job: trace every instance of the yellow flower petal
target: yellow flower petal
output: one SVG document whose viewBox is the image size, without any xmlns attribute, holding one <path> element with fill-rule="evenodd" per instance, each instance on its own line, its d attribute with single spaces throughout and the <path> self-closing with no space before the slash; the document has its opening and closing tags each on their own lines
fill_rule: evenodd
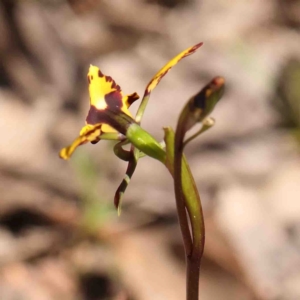
<svg viewBox="0 0 300 300">
<path fill-rule="evenodd" d="M 122 97 L 123 97 L 120 86 L 116 84 L 114 80 L 110 76 L 106 76 L 102 73 L 98 67 L 90 65 L 89 71 L 87 76 L 89 84 L 90 104 L 99 110 L 104 110 L 108 105 L 106 97 L 115 93 L 116 99 L 120 101 L 120 103 L 113 103 L 116 105 L 122 106 Z"/>
<path fill-rule="evenodd" d="M 101 123 L 103 124 L 102 132 L 109 133 L 117 132 L 111 127 L 103 122 L 103 116 L 102 112 L 107 109 L 114 111 L 118 111 L 119 110 L 132 117 L 131 113 L 128 109 L 131 104 L 140 97 L 135 93 L 131 94 L 127 96 L 123 96 L 120 86 L 109 76 L 103 74 L 98 67 L 91 65 L 87 76 L 89 84 L 90 104 L 90 109 L 88 115 L 86 119 L 86 123 L 91 125 Z"/>
<path fill-rule="evenodd" d="M 146 107 L 150 97 L 151 92 L 159 83 L 162 78 L 166 75 L 168 71 L 182 59 L 194 53 L 198 48 L 202 46 L 203 43 L 199 43 L 195 45 L 186 49 L 176 56 L 166 64 L 163 68 L 159 70 L 156 74 L 150 81 L 147 86 L 140 106 L 137 112 L 136 117 L 135 119 L 137 123 L 140 123 Z"/>
<path fill-rule="evenodd" d="M 107 124 L 103 124 L 102 126 L 102 130 L 100 130 L 104 133 L 110 133 L 117 132 L 117 130 L 116 130 L 112 127 Z"/>
<path fill-rule="evenodd" d="M 176 56 L 166 64 L 163 68 L 159 70 L 156 74 L 151 80 L 148 84 L 145 91 L 145 94 L 149 94 L 158 84 L 162 78 L 162 77 L 166 75 L 168 71 L 182 59 L 194 53 L 203 43 L 199 43 L 195 45 L 186 49 Z"/>
<path fill-rule="evenodd" d="M 88 142 L 90 142 L 97 141 L 101 132 L 101 128 L 102 124 L 98 124 L 94 125 L 88 125 L 82 128 L 81 133 L 80 131 L 80 136 L 75 139 L 71 145 L 67 147 L 62 149 L 59 154 L 61 158 L 66 160 L 69 159 L 78 146 L 79 146 Z"/>
</svg>

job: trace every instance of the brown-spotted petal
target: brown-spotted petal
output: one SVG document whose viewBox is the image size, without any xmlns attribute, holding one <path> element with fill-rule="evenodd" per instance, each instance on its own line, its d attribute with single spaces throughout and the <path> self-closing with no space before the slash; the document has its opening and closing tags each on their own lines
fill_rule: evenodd
<svg viewBox="0 0 300 300">
<path fill-rule="evenodd" d="M 93 106 L 97 109 L 102 110 L 106 108 L 109 104 L 106 99 L 107 95 L 115 95 L 115 99 L 122 99 L 123 95 L 120 87 L 111 77 L 103 74 L 97 66 L 90 65 L 89 71 L 87 76 L 89 85 L 90 102 L 91 106 Z M 122 101 L 119 103 L 111 103 L 111 105 L 117 105 L 121 107 Z"/>
<path fill-rule="evenodd" d="M 174 66 L 182 59 L 196 52 L 197 49 L 201 47 L 203 43 L 199 43 L 195 45 L 186 49 L 169 61 L 164 67 L 160 69 L 150 81 L 147 86 L 145 90 L 141 105 L 140 106 L 137 113 L 136 118 L 136 120 L 139 124 L 140 122 L 151 93 L 153 89 L 157 86 L 162 78 L 167 74 L 170 69 Z"/>
<path fill-rule="evenodd" d="M 79 146 L 88 142 L 91 142 L 96 141 L 101 133 L 101 128 L 102 124 L 96 124 L 94 125 L 87 125 L 83 127 L 80 133 L 80 136 L 76 138 L 70 146 L 66 147 L 61 150 L 59 155 L 61 158 L 66 160 L 69 159 L 78 146 Z"/>
<path fill-rule="evenodd" d="M 163 68 L 158 71 L 148 84 L 146 88 L 145 93 L 148 94 L 158 85 L 163 76 L 165 76 L 170 69 L 174 66 L 182 59 L 194 53 L 203 43 L 199 43 L 195 45 L 191 47 L 190 47 L 183 51 L 168 62 Z"/>
<path fill-rule="evenodd" d="M 128 109 L 132 104 L 133 103 L 137 100 L 139 99 L 139 95 L 137 93 L 133 93 L 129 95 L 128 95 L 124 97 L 123 96 L 123 101 L 125 104 Z"/>
<path fill-rule="evenodd" d="M 133 117 L 128 109 L 131 104 L 139 98 L 138 94 L 134 93 L 126 96 L 124 96 L 120 87 L 111 77 L 103 74 L 98 67 L 91 65 L 87 76 L 89 84 L 90 104 L 90 108 L 86 119 L 86 123 L 92 125 L 100 123 L 103 123 L 102 132 L 105 133 L 112 133 L 117 132 L 113 127 L 108 124 L 105 119 L 105 115 L 104 111 L 109 110 L 116 112 L 120 111 L 131 117 Z M 94 143 L 97 141 L 93 141 Z"/>
</svg>

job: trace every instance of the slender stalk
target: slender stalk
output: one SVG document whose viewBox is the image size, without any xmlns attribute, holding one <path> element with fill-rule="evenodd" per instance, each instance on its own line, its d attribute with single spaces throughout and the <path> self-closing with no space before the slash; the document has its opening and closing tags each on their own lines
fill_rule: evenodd
<svg viewBox="0 0 300 300">
<path fill-rule="evenodd" d="M 130 142 L 141 151 L 164 163 L 167 168 L 174 179 L 176 202 L 179 222 L 183 238 L 187 265 L 187 300 L 198 300 L 199 290 L 199 277 L 201 258 L 203 253 L 205 238 L 205 231 L 202 207 L 196 185 L 188 164 L 183 153 L 184 144 L 183 141 L 186 130 L 183 126 L 178 126 L 175 134 L 171 128 L 165 128 L 166 153 L 158 142 L 149 134 L 136 124 L 132 124 L 128 129 L 126 135 Z M 182 113 L 180 123 L 185 125 L 188 114 Z M 189 227 L 189 221 L 191 226 L 191 233 Z"/>
<path fill-rule="evenodd" d="M 188 173 L 190 173 L 191 180 L 192 180 L 195 193 L 194 194 L 194 201 L 198 204 L 198 208 L 192 207 L 188 207 L 188 210 L 192 229 L 193 243 L 192 252 L 187 255 L 187 291 L 187 300 L 198 300 L 199 296 L 199 284 L 200 268 L 201 258 L 204 250 L 205 236 L 205 230 L 203 213 L 202 209 L 199 195 L 192 175 L 189 169 L 188 163 L 184 166 L 188 169 Z M 181 198 L 183 194 L 183 185 L 184 181 L 182 177 L 184 175 L 182 171 L 183 151 L 184 146 L 183 142 L 185 134 L 185 128 L 178 125 L 176 131 L 175 135 L 174 148 L 174 180 L 175 194 L 176 198 Z"/>
<path fill-rule="evenodd" d="M 183 154 L 183 150 L 186 144 L 193 139 L 213 126 L 214 120 L 206 117 L 211 113 L 215 106 L 222 96 L 224 91 L 224 78 L 220 77 L 215 77 L 197 94 L 189 100 L 181 112 L 177 125 L 173 144 L 174 150 L 174 185 L 176 200 L 184 199 L 184 205 L 188 212 L 192 233 L 192 247 L 191 252 L 186 254 L 187 266 L 187 300 L 198 300 L 199 296 L 199 287 L 200 265 L 204 249 L 205 237 L 205 230 L 203 212 L 200 197 L 193 177 Z M 197 133 L 184 142 L 186 132 L 198 122 L 202 122 L 203 126 Z M 178 206 L 178 214 L 186 213 L 182 206 Z"/>
<path fill-rule="evenodd" d="M 183 192 L 179 197 L 175 197 L 179 223 L 184 244 L 185 254 L 187 258 L 192 252 L 192 239 L 189 227 L 185 205 L 186 200 Z M 169 128 L 164 128 L 165 132 L 166 152 L 167 152 L 165 165 L 174 179 L 174 132 Z"/>
<path fill-rule="evenodd" d="M 174 162 L 178 160 L 174 160 L 174 144 L 175 136 L 174 131 L 170 128 L 165 128 L 165 132 L 166 152 L 163 148 L 151 135 L 136 124 L 132 124 L 129 128 L 126 135 L 130 142 L 139 150 L 165 164 L 165 165 L 176 182 L 175 186 L 180 185 L 179 189 L 176 188 L 176 202 L 180 226 L 182 233 L 186 255 L 188 257 L 195 257 L 195 253 L 199 253 L 198 248 L 203 251 L 204 243 L 204 225 L 199 195 L 193 178 L 185 157 L 181 154 L 178 154 L 183 163 L 175 166 L 183 169 L 179 172 L 176 172 Z M 187 216 L 187 211 L 190 220 L 192 231 L 192 236 L 189 229 L 189 224 Z M 180 179 L 177 178 L 177 183 L 174 176 L 178 176 L 178 174 L 182 174 Z"/>
<path fill-rule="evenodd" d="M 204 248 L 205 236 L 205 231 L 203 214 L 199 195 L 194 180 L 187 162 L 180 147 L 176 151 L 176 137 L 170 128 L 165 128 L 165 139 L 167 147 L 167 158 L 166 165 L 174 179 L 175 192 L 178 214 L 179 218 L 184 215 L 186 218 L 186 208 L 187 210 L 192 230 L 192 241 L 189 247 L 185 246 L 187 269 L 187 293 L 186 300 L 198 300 L 199 290 L 199 281 L 200 263 Z M 184 241 L 190 238 L 190 231 L 188 234 L 180 221 L 181 230 Z M 179 131 L 177 139 L 181 138 Z"/>
</svg>

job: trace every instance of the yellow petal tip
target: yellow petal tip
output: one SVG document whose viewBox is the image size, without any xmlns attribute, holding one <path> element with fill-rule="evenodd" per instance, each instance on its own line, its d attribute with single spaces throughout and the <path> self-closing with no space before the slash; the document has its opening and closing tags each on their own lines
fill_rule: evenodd
<svg viewBox="0 0 300 300">
<path fill-rule="evenodd" d="M 69 147 L 68 147 L 61 149 L 61 150 L 59 154 L 59 156 L 61 159 L 68 160 L 70 158 Z"/>
</svg>

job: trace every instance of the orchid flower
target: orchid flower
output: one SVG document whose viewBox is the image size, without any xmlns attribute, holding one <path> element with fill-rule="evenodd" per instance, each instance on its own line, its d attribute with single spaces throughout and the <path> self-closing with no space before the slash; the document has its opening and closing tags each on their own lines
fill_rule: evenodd
<svg viewBox="0 0 300 300">
<path fill-rule="evenodd" d="M 118 208 L 121 198 L 133 174 L 138 160 L 144 154 L 132 145 L 130 152 L 125 150 L 121 147 L 130 142 L 126 137 L 126 132 L 130 124 L 140 124 L 147 104 L 149 100 L 151 92 L 159 83 L 162 78 L 166 75 L 168 71 L 182 59 L 194 53 L 203 43 L 200 43 L 188 48 L 173 58 L 161 69 L 155 74 L 146 87 L 143 98 L 140 105 L 135 118 L 133 118 L 129 110 L 132 103 L 139 99 L 138 93 L 133 93 L 125 97 L 120 87 L 111 77 L 103 74 L 98 67 L 91 65 L 87 76 L 89 88 L 90 102 L 90 108 L 86 120 L 86 125 L 81 129 L 79 137 L 76 138 L 70 146 L 63 148 L 60 152 L 60 157 L 64 159 L 69 159 L 77 147 L 86 143 L 90 142 L 94 144 L 98 142 L 102 139 L 121 141 L 114 148 L 115 154 L 120 158 L 129 162 L 125 177 L 117 190 L 115 197 L 115 204 Z M 114 120 L 119 116 L 119 121 Z"/>
</svg>

